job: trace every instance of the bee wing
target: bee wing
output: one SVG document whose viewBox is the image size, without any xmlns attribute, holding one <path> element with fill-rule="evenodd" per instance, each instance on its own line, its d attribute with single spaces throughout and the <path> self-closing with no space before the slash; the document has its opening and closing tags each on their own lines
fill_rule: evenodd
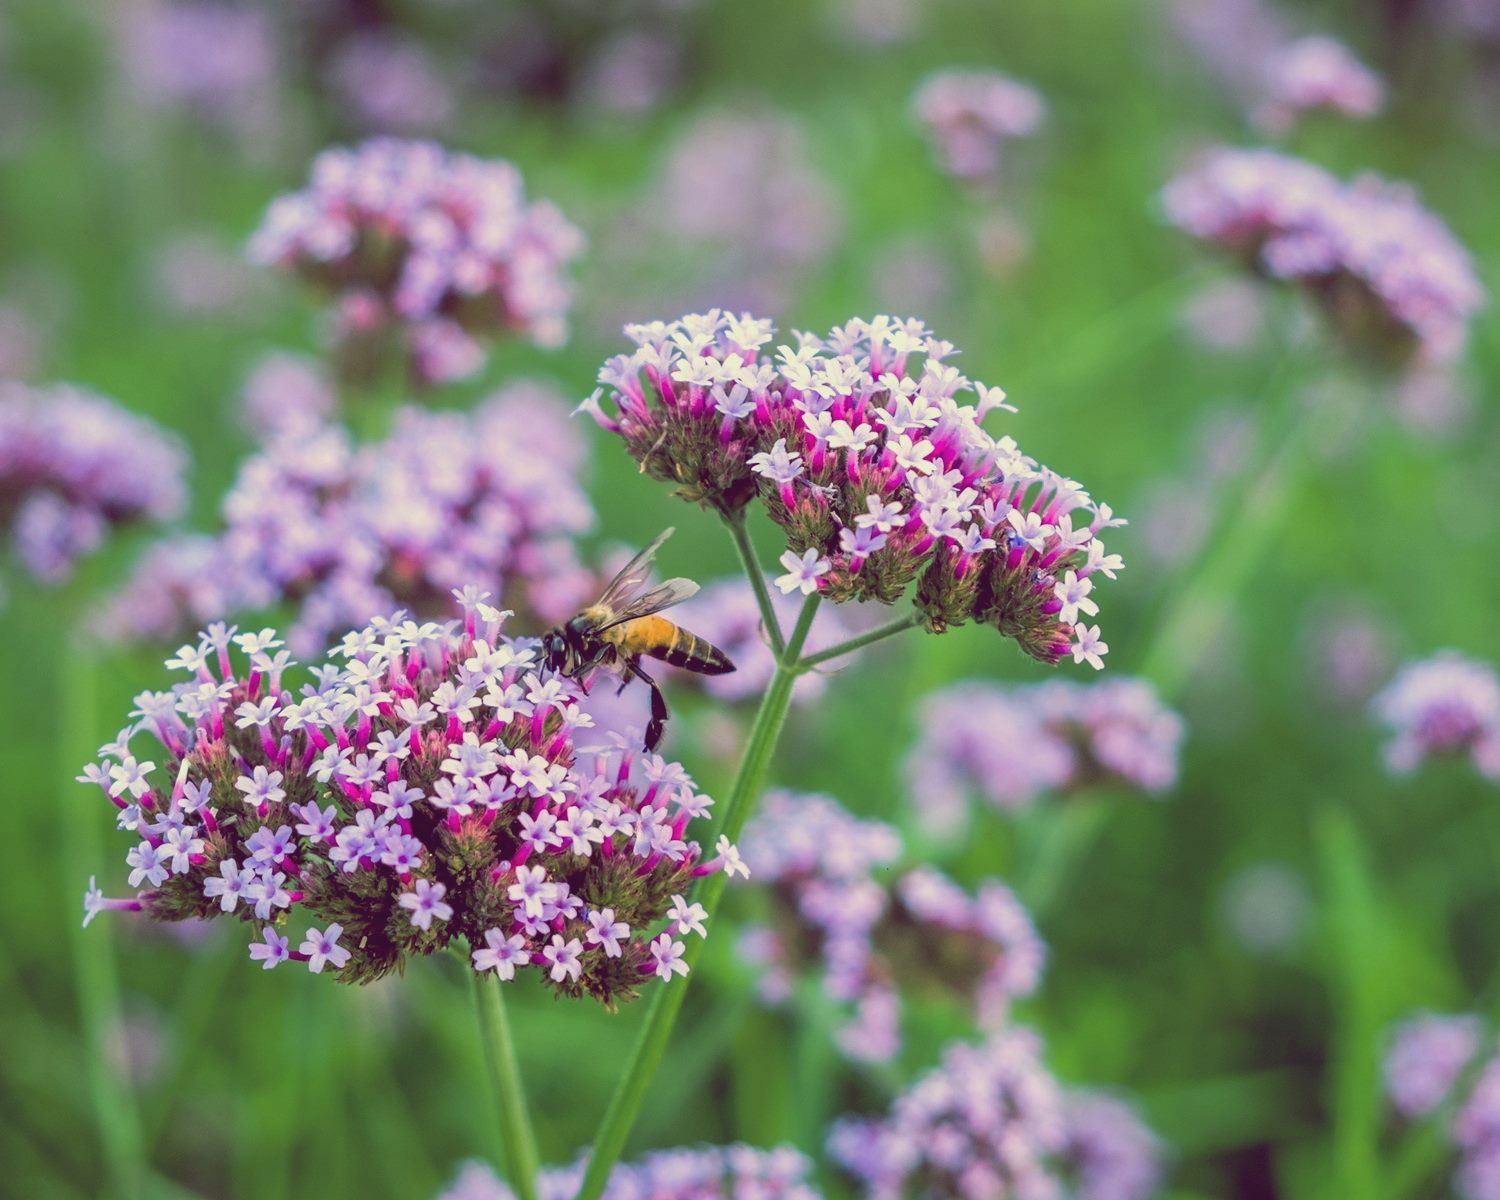
<svg viewBox="0 0 1500 1200">
<path fill-rule="evenodd" d="M 621 611 L 632 603 L 634 598 L 641 590 L 649 577 L 652 562 L 657 551 L 674 530 L 670 526 L 630 560 L 608 585 L 597 603 L 602 606 Z"/>
<path fill-rule="evenodd" d="M 615 608 L 612 621 L 599 628 L 606 629 L 627 621 L 654 614 L 689 599 L 699 591 L 699 585 L 694 581 L 684 578 L 673 578 Z"/>
</svg>

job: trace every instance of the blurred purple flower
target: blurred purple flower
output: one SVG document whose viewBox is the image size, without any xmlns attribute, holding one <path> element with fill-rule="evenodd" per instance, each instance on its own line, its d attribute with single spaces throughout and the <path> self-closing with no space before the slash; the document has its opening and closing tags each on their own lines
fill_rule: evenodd
<svg viewBox="0 0 1500 1200">
<path fill-rule="evenodd" d="M 339 313 L 337 329 L 345 341 L 361 334 L 361 351 L 371 351 L 395 339 L 404 344 L 409 369 L 420 382 L 439 382 L 474 372 L 482 360 L 473 349 L 455 356 L 451 350 L 456 334 L 473 343 L 512 332 L 546 346 L 558 346 L 567 338 L 566 314 L 573 298 L 564 270 L 583 248 L 582 234 L 548 201 L 526 202 L 519 170 L 508 162 L 448 152 L 435 143 L 378 138 L 354 148 L 325 149 L 314 162 L 309 187 L 274 201 L 249 246 L 252 261 L 285 269 L 331 292 Z M 441 338 L 444 352 L 433 353 L 432 338 Z"/>
<path fill-rule="evenodd" d="M 515 605 L 533 617 L 558 620 L 587 599 L 594 580 L 576 559 L 572 538 L 592 525 L 595 516 L 575 477 L 584 449 L 555 392 L 542 384 L 518 383 L 493 395 L 472 414 L 404 408 L 397 411 L 391 435 L 382 442 L 357 447 L 341 427 L 291 428 L 245 462 L 223 504 L 223 531 L 210 538 L 176 539 L 145 559 L 124 591 L 112 599 L 101 625 L 115 639 L 178 637 L 202 622 L 290 601 L 299 608 L 288 638 L 297 654 L 315 653 L 331 634 L 401 605 L 425 617 L 445 612 L 449 592 L 471 578 L 500 584 Z"/>
<path fill-rule="evenodd" d="M 119 49 L 130 89 L 147 104 L 179 106 L 214 124 L 246 133 L 264 127 L 275 105 L 280 52 L 270 14 L 254 6 L 203 0 L 145 0 L 119 8 Z"/>
<path fill-rule="evenodd" d="M 242 389 L 243 415 L 247 427 L 261 442 L 272 442 L 283 437 L 310 437 L 334 416 L 337 400 L 335 388 L 318 361 L 309 357 L 274 350 L 258 360 L 246 379 Z"/>
<path fill-rule="evenodd" d="M 1394 735 L 1383 751 L 1389 769 L 1399 774 L 1411 773 L 1428 757 L 1469 756 L 1480 773 L 1493 780 L 1500 780 L 1500 679 L 1494 667 L 1447 650 L 1426 659 L 1407 662 L 1372 702 L 1373 715 Z"/>
<path fill-rule="evenodd" d="M 1010 141 L 1033 135 L 1042 123 L 1046 109 L 1036 90 L 994 70 L 947 69 L 928 77 L 916 91 L 912 104 L 941 168 L 966 184 L 993 184 L 999 176 L 1003 150 Z"/>
<path fill-rule="evenodd" d="M 1300 285 L 1328 317 L 1337 332 L 1353 345 L 1397 366 L 1453 359 L 1463 349 L 1469 320 L 1485 300 L 1468 254 L 1439 219 L 1421 207 L 1409 189 L 1368 176 L 1346 185 L 1315 165 L 1273 151 L 1219 149 L 1171 182 L 1162 192 L 1168 218 L 1190 234 L 1240 258 L 1260 275 Z"/>
<path fill-rule="evenodd" d="M 339 105 L 364 129 L 373 133 L 407 134 L 436 132 L 451 121 L 455 105 L 454 98 L 438 64 L 420 43 L 380 31 L 361 31 L 341 40 L 326 69 L 328 84 Z"/>
<path fill-rule="evenodd" d="M 1184 307 L 1183 320 L 1190 333 L 1203 345 L 1218 351 L 1239 351 L 1248 349 L 1258 341 L 1265 328 L 1266 317 L 1264 300 L 1261 290 L 1252 281 L 1241 279 L 1225 279 L 1209 284 L 1190 297 Z"/>
<path fill-rule="evenodd" d="M 261 290 L 262 281 L 230 247 L 211 235 L 185 233 L 175 235 L 160 248 L 153 264 L 153 291 L 164 308 L 175 315 L 186 316 L 245 317 L 245 311 Z"/>
<path fill-rule="evenodd" d="M 1144 680 L 1117 677 L 1094 685 L 1055 680 L 1036 685 L 1008 686 L 975 682 L 958 684 L 925 697 L 919 709 L 919 737 L 906 763 L 907 786 L 926 826 L 951 835 L 966 825 L 968 798 L 972 791 L 1003 812 L 1016 812 L 1046 795 L 1063 795 L 1104 783 L 1159 796 L 1175 786 L 1184 725 L 1181 717 L 1163 704 Z"/>
<path fill-rule="evenodd" d="M 1064 1143 L 1059 1153 L 1065 1177 L 1069 1180 L 1068 1194 L 1076 1200 L 1144 1200 L 1158 1194 L 1162 1173 L 1162 1145 L 1127 1103 L 1100 1092 L 1079 1090 L 1065 1093 L 1063 1104 Z"/>
<path fill-rule="evenodd" d="M 1383 1065 L 1383 1075 L 1386 1094 L 1393 1108 L 1405 1119 L 1416 1120 L 1430 1113 L 1449 1097 L 1463 1071 L 1479 1052 L 1484 1034 L 1484 1022 L 1476 1015 L 1447 1015 L 1424 1013 L 1403 1020 L 1392 1032 Z"/>
<path fill-rule="evenodd" d="M 97 549 L 111 528 L 143 521 L 164 521 L 176 517 L 184 506 L 186 454 L 179 441 L 147 420 L 98 395 L 66 385 L 33 386 L 0 382 L 0 530 L 7 530 L 23 564 L 36 579 L 53 584 L 66 579 L 77 559 Z"/>
<path fill-rule="evenodd" d="M 649 1152 L 636 1164 L 616 1164 L 603 1193 L 603 1200 L 817 1200 L 822 1195 L 811 1181 L 813 1166 L 801 1153 L 787 1146 L 766 1150 L 744 1145 L 720 1147 L 705 1146 Z M 462 1168 L 456 1180 L 436 1200 L 515 1200 L 512 1192 L 485 1163 L 471 1162 Z M 577 1194 L 585 1166 L 581 1161 L 570 1167 L 545 1169 L 536 1181 L 539 1200 L 571 1200 Z"/>
<path fill-rule="evenodd" d="M 1040 1040 L 1030 1029 L 1012 1028 L 993 1034 L 981 1045 L 954 1043 L 945 1050 L 941 1064 L 896 1098 L 883 1118 L 844 1118 L 833 1127 L 828 1140 L 829 1155 L 854 1179 L 866 1200 L 898 1200 L 912 1195 L 1004 1200 L 1038 1197 L 1078 1200 L 1142 1200 L 1154 1193 L 1160 1176 L 1157 1141 L 1123 1104 L 1088 1093 L 1065 1094 L 1042 1061 Z"/>
<path fill-rule="evenodd" d="M 870 599 L 895 605 L 912 584 L 923 621 L 934 632 L 971 619 L 992 625 L 1036 659 L 1052 665 L 1068 655 L 1101 669 L 1108 647 L 1079 615 L 1097 611 L 1089 595 L 1098 573 L 1110 578 L 1124 565 L 1096 536 L 1119 521 L 1076 483 L 1030 460 L 1009 437 L 995 438 L 980 424 L 988 411 L 1006 407 L 1004 392 L 970 381 L 945 361 L 956 351 L 915 320 L 855 319 L 821 339 L 806 333 L 769 356 L 772 322 L 718 311 L 625 329 L 638 348 L 608 360 L 599 376 L 602 387 L 581 407 L 623 440 L 644 473 L 673 485 L 678 496 L 733 516 L 758 496 L 788 537 L 786 589 L 816 590 L 835 602 Z M 958 392 L 974 390 L 978 406 L 959 403 Z M 613 414 L 601 404 L 607 388 Z"/>
<path fill-rule="evenodd" d="M 462 935 L 473 949 L 474 969 L 512 978 L 518 968 L 535 967 L 561 995 L 590 995 L 609 1006 L 634 996 L 687 935 L 671 915 L 696 876 L 727 868 L 735 855 L 724 839 L 712 860 L 685 836 L 691 820 L 711 805 L 679 765 L 608 741 L 580 710 L 578 684 L 539 665 L 536 642 L 501 636 L 502 613 L 487 604 L 488 594 L 472 587 L 462 590 L 463 622 L 418 624 L 401 613 L 346 635 L 333 661 L 315 667 L 297 695 L 286 680 L 292 665 L 273 629 L 240 634 L 219 624 L 167 661 L 189 680 L 137 696 L 134 720 L 79 778 L 101 788 L 134 845 L 127 856 L 135 899 L 106 900 L 92 884 L 85 900 L 86 921 L 104 909 L 136 907 L 162 921 L 234 913 L 262 933 L 249 955 L 269 970 L 290 958 L 351 983 L 378 978 Z M 294 951 L 279 928 L 295 909 L 317 921 Z M 163 766 L 136 759 L 131 746 L 144 734 L 156 739 Z"/>
<path fill-rule="evenodd" d="M 990 1027 L 1005 1021 L 1012 999 L 1032 993 L 1039 983 L 1047 952 L 1024 908 L 1005 885 L 987 880 L 972 897 L 932 868 L 923 867 L 892 876 L 903 849 L 898 832 L 883 823 L 855 818 L 829 797 L 772 792 L 744 833 L 743 848 L 754 885 L 768 888 L 777 917 L 772 927 L 752 931 L 740 950 L 761 971 L 761 998 L 772 1005 L 786 1000 L 792 975 L 810 959 L 819 965 L 827 997 L 851 1013 L 835 1035 L 840 1049 L 852 1060 L 884 1062 L 893 1059 L 900 1050 L 900 986 L 911 978 L 941 987 L 973 1004 L 981 1022 Z"/>
<path fill-rule="evenodd" d="M 1361 63 L 1343 43 L 1326 36 L 1307 36 L 1278 47 L 1264 62 L 1263 98 L 1255 113 L 1256 122 L 1269 132 L 1284 133 L 1304 114 L 1322 109 L 1355 118 L 1369 118 L 1379 113 L 1384 103 L 1384 88 L 1379 78 Z"/>
</svg>

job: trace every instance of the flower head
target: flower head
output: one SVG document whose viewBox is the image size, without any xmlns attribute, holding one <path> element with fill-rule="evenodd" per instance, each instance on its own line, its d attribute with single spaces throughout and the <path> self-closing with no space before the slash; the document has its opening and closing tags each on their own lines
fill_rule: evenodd
<svg viewBox="0 0 1500 1200">
<path fill-rule="evenodd" d="M 294 692 L 289 661 L 279 663 L 274 685 L 264 657 L 279 641 L 270 630 L 239 636 L 220 626 L 171 660 L 189 678 L 145 704 L 153 718 L 122 737 L 83 778 L 110 800 L 130 836 L 131 885 L 144 888 L 134 901 L 106 901 L 91 884 L 85 915 L 109 908 L 136 907 L 163 921 L 234 913 L 264 934 L 251 956 L 269 967 L 290 957 L 351 983 L 380 977 L 462 935 L 473 948 L 473 967 L 510 977 L 532 966 L 562 995 L 590 994 L 608 1006 L 633 997 L 652 974 L 685 974 L 679 933 L 703 933 L 703 911 L 685 900 L 693 878 L 710 868 L 687 827 L 705 807 L 682 767 L 641 753 L 625 739 L 599 750 L 577 739 L 603 735 L 567 716 L 583 695 L 576 682 L 544 668 L 535 642 L 506 637 L 485 592 L 467 588 L 463 621 L 421 624 L 399 613 L 349 634 L 337 655 Z M 130 756 L 129 743 L 148 734 L 161 741 L 160 767 Z M 278 928 L 305 915 L 314 922 L 294 952 Z M 545 834 L 564 825 L 596 834 L 580 840 Z M 649 824 L 660 836 L 637 839 L 631 826 Z M 738 853 L 724 842 L 715 863 Z M 244 725 L 236 717 L 248 706 L 256 719 Z"/>
<path fill-rule="evenodd" d="M 765 888 L 776 916 L 770 928 L 753 932 L 745 955 L 761 970 L 761 998 L 771 1004 L 784 998 L 782 981 L 809 956 L 823 971 L 823 984 L 831 999 L 849 1011 L 835 1038 L 850 1059 L 889 1062 L 901 1049 L 899 981 L 912 978 L 936 983 L 969 1000 L 987 1025 L 1002 1022 L 1013 998 L 1031 993 L 1039 983 L 1047 951 L 1023 907 L 1005 885 L 989 880 L 972 896 L 931 868 L 892 872 L 903 851 L 900 836 L 890 826 L 853 817 L 829 797 L 772 793 L 745 832 L 744 846 L 755 884 Z"/>
<path fill-rule="evenodd" d="M 906 763 L 907 787 L 932 830 L 950 834 L 963 826 L 970 792 L 1004 812 L 1021 810 L 1045 795 L 1064 795 L 1102 782 L 1158 796 L 1175 785 L 1184 727 L 1183 718 L 1160 702 L 1150 685 L 1139 679 L 1121 678 L 1088 684 L 1057 680 L 1035 685 L 1009 687 L 979 682 L 957 684 L 926 697 L 919 708 L 919 738 Z"/>
<path fill-rule="evenodd" d="M 686 1147 L 652 1152 L 633 1163 L 616 1163 L 603 1192 L 603 1200 L 752 1200 L 819 1200 L 821 1194 L 811 1181 L 814 1166 L 804 1155 L 789 1147 L 762 1149 L 745 1145 Z M 464 1165 L 455 1181 L 437 1200 L 515 1200 L 512 1191 L 485 1165 L 475 1162 Z M 537 1194 L 545 1200 L 565 1200 L 577 1194 L 586 1164 L 582 1158 L 571 1167 L 543 1169 L 537 1181 Z"/>
<path fill-rule="evenodd" d="M 0 383 L 0 534 L 7 534 L 27 572 L 40 581 L 52 584 L 66 579 L 78 559 L 98 549 L 112 528 L 147 521 L 163 521 L 176 517 L 184 506 L 186 453 L 175 439 L 145 419 L 96 394 L 64 385 L 34 387 L 19 383 Z"/>
<path fill-rule="evenodd" d="M 1463 1071 L 1479 1052 L 1485 1031 L 1482 1019 L 1472 1014 L 1450 1015 L 1424 1013 L 1404 1019 L 1392 1032 L 1382 1068 L 1386 1094 L 1393 1108 L 1406 1120 L 1415 1120 L 1427 1115 L 1450 1095 Z"/>
<path fill-rule="evenodd" d="M 273 201 L 249 247 L 253 260 L 285 269 L 333 293 L 345 358 L 397 338 L 419 378 L 442 380 L 475 371 L 484 359 L 476 340 L 512 331 L 548 346 L 563 342 L 571 294 L 563 269 L 582 250 L 582 236 L 549 201 L 526 201 L 520 172 L 511 163 L 449 152 L 433 142 L 375 138 L 355 147 L 326 149 L 315 160 L 307 188 Z M 474 347 L 474 353 L 433 357 L 422 345 L 434 335 Z"/>
<path fill-rule="evenodd" d="M 1485 777 L 1500 781 L 1500 676 L 1491 665 L 1468 659 L 1452 651 L 1443 651 L 1427 659 L 1408 662 L 1372 701 L 1372 712 L 1393 735 L 1384 752 L 1391 771 L 1407 775 L 1429 757 L 1467 756 Z"/>
<path fill-rule="evenodd" d="M 1267 278 L 1297 284 L 1324 312 L 1342 338 L 1395 365 L 1452 360 L 1465 345 L 1468 322 L 1485 300 L 1468 254 L 1441 220 L 1421 206 L 1410 189 L 1367 176 L 1347 185 L 1311 163 L 1272 151 L 1219 149 L 1167 185 L 1162 198 L 1168 218 L 1191 235 L 1227 251 Z"/>
<path fill-rule="evenodd" d="M 1303 114 L 1321 110 L 1355 118 L 1369 118 L 1379 113 L 1384 103 L 1383 83 L 1342 43 L 1327 36 L 1308 36 L 1286 43 L 1271 53 L 1264 63 L 1263 99 L 1254 116 L 1259 126 L 1271 132 L 1286 132 Z"/>
<path fill-rule="evenodd" d="M 552 389 L 523 381 L 496 393 L 473 414 L 402 408 L 387 439 L 360 447 L 337 425 L 276 437 L 243 465 L 223 504 L 223 528 L 213 537 L 173 540 L 142 560 L 131 583 L 110 602 L 103 623 L 116 638 L 179 637 L 205 621 L 291 601 L 299 612 L 287 638 L 296 654 L 312 654 L 343 630 L 402 605 L 423 618 L 451 612 L 451 592 L 477 579 L 501 586 L 517 608 L 549 620 L 564 617 L 587 599 L 594 583 L 576 557 L 571 537 L 591 527 L 595 516 L 575 476 L 584 448 Z"/>
<path fill-rule="evenodd" d="M 1044 119 L 1045 107 L 1036 90 L 997 71 L 946 69 L 927 78 L 917 90 L 912 105 L 942 169 L 956 178 L 969 183 L 993 183 L 999 172 L 1003 150 L 1008 142 L 1034 134 Z"/>
<path fill-rule="evenodd" d="M 984 409 L 1003 408 L 1002 393 L 985 389 L 978 406 L 960 402 L 959 393 L 974 386 L 945 360 L 954 352 L 915 320 L 856 319 L 820 338 L 806 333 L 770 352 L 774 329 L 766 320 L 714 310 L 672 322 L 626 327 L 638 350 L 608 361 L 599 378 L 604 386 L 584 407 L 605 427 L 620 436 L 645 473 L 673 484 L 681 496 L 733 516 L 758 497 L 788 538 L 781 590 L 820 593 L 832 601 L 873 600 L 892 605 L 909 591 L 933 631 L 971 619 L 991 624 L 1043 662 L 1054 663 L 1072 653 L 1091 662 L 1106 649 L 1096 636 L 1075 638 L 1056 590 L 1070 570 L 1077 581 L 1117 572 L 1121 563 L 1102 549 L 1100 511 L 1081 487 L 1024 456 L 1010 438 L 995 438 L 980 424 Z M 744 388 L 744 396 L 729 416 L 715 402 L 716 391 Z"/>
<path fill-rule="evenodd" d="M 1143 1200 L 1154 1192 L 1157 1175 L 1155 1141 L 1126 1108 L 1112 1106 L 1106 1115 L 1088 1096 L 1077 1098 L 1066 1094 L 1041 1061 L 1041 1042 L 1032 1031 L 1014 1026 L 977 1045 L 956 1042 L 945 1051 L 941 1064 L 896 1098 L 885 1116 L 840 1120 L 827 1139 L 830 1155 L 869 1197 L 924 1196 L 1024 1197 L 1069 1195 Z M 1065 1192 L 1064 1180 L 1075 1181 Z"/>
</svg>

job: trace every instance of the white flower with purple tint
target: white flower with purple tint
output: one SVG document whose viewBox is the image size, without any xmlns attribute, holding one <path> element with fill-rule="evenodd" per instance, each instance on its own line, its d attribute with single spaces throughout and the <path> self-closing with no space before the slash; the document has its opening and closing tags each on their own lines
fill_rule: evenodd
<svg viewBox="0 0 1500 1200">
<path fill-rule="evenodd" d="M 784 595 L 799 592 L 806 597 L 819 590 L 819 579 L 831 570 L 832 566 L 828 559 L 820 556 L 816 549 L 809 548 L 800 556 L 789 550 L 782 555 L 780 561 L 787 573 L 774 579 L 776 586 Z"/>
<path fill-rule="evenodd" d="M 417 879 L 413 891 L 402 893 L 398 898 L 398 905 L 409 911 L 412 926 L 424 930 L 430 929 L 433 920 L 447 921 L 453 914 L 453 907 L 443 901 L 447 891 L 446 885 L 432 882 L 426 879 Z"/>
<path fill-rule="evenodd" d="M 291 954 L 289 939 L 279 934 L 274 926 L 266 925 L 263 930 L 261 943 L 253 943 L 248 947 L 251 960 L 261 962 L 263 969 L 269 970 L 289 959 Z"/>
<path fill-rule="evenodd" d="M 340 924 L 332 923 L 323 931 L 313 928 L 308 931 L 299 949 L 300 953 L 307 956 L 309 970 L 315 974 L 320 973 L 330 963 L 336 971 L 342 969 L 351 957 L 351 952 L 338 944 L 343 932 Z"/>
</svg>

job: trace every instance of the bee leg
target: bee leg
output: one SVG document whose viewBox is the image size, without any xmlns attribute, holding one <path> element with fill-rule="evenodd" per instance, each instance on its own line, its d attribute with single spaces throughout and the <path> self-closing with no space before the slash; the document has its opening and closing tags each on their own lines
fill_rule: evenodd
<svg viewBox="0 0 1500 1200">
<path fill-rule="evenodd" d="M 626 666 L 627 671 L 646 683 L 651 691 L 651 719 L 648 725 L 645 737 L 645 749 L 649 752 L 654 752 L 661 740 L 669 713 L 664 697 L 656 681 L 643 670 L 636 661 L 627 661 Z"/>
</svg>

